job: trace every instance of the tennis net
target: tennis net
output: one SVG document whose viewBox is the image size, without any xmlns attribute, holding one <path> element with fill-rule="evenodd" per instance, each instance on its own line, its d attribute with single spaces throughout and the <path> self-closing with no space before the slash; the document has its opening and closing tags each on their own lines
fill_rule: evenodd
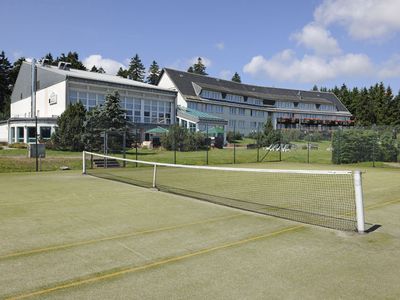
<svg viewBox="0 0 400 300">
<path fill-rule="evenodd" d="M 122 182 L 148 188 L 155 188 L 161 191 L 177 194 L 207 201 L 213 203 L 310 224 L 346 231 L 355 231 L 364 232 L 365 228 L 362 198 L 361 173 L 357 171 L 288 170 L 247 168 L 218 167 L 181 165 L 133 160 L 87 152 L 83 152 L 83 173 L 98 177 Z"/>
</svg>

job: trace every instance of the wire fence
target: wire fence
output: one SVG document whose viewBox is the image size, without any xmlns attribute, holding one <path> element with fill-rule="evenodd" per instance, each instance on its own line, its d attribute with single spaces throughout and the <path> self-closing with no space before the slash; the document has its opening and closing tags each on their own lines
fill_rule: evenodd
<svg viewBox="0 0 400 300">
<path fill-rule="evenodd" d="M 268 162 L 281 162 L 331 164 L 361 164 L 367 166 L 380 166 L 399 163 L 400 143 L 400 129 L 396 127 L 382 127 L 375 126 L 369 127 L 338 128 L 328 131 L 322 131 L 307 129 L 286 129 L 274 130 L 268 133 L 258 130 L 245 137 L 235 133 L 218 134 L 198 133 L 171 127 L 163 133 L 146 135 L 138 130 L 120 131 L 104 131 L 99 135 L 98 152 L 106 154 L 111 154 L 139 160 L 180 164 L 203 165 L 232 164 Z M 97 149 L 86 149 L 91 151 Z"/>
</svg>

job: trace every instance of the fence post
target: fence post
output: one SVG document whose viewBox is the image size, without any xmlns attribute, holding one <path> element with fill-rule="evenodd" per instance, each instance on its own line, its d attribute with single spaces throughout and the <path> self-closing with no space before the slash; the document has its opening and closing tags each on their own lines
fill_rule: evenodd
<svg viewBox="0 0 400 300">
<path fill-rule="evenodd" d="M 236 121 L 235 119 L 234 127 L 233 142 L 234 146 L 233 151 L 233 162 L 235 165 L 236 161 L 236 138 L 235 140 L 236 134 Z"/>
<path fill-rule="evenodd" d="M 176 132 L 174 132 L 173 137 L 174 143 L 173 141 L 174 145 L 174 163 L 175 165 L 177 161 L 176 158 L 177 143 Z"/>
<path fill-rule="evenodd" d="M 206 125 L 206 135 L 207 133 L 206 140 L 206 165 L 208 165 L 209 159 L 208 154 L 209 156 L 209 139 L 208 126 L 208 122 Z"/>
<path fill-rule="evenodd" d="M 282 129 L 279 129 L 279 160 L 281 163 L 282 159 Z"/>
<path fill-rule="evenodd" d="M 124 131 L 123 134 L 123 157 L 125 160 L 126 156 L 126 131 Z M 126 162 L 124 159 L 123 163 L 123 167 L 126 167 Z"/>
<path fill-rule="evenodd" d="M 309 165 L 310 161 L 310 143 L 309 132 L 307 131 L 305 131 L 307 142 L 307 162 Z"/>
<path fill-rule="evenodd" d="M 136 162 L 135 164 L 137 168 L 138 166 L 138 162 L 137 164 L 138 156 L 138 130 L 136 126 L 135 131 L 135 146 L 136 150 L 135 151 L 135 156 Z"/>
<path fill-rule="evenodd" d="M 153 178 L 152 187 L 155 188 L 156 188 L 156 176 L 157 170 L 157 166 L 155 163 L 153 171 Z"/>
<path fill-rule="evenodd" d="M 260 137 L 259 128 L 259 124 L 257 127 L 257 162 L 259 162 L 259 158 L 260 142 Z"/>
<path fill-rule="evenodd" d="M 376 152 L 375 145 L 377 141 L 376 130 L 376 125 L 374 125 L 376 124 L 372 125 L 373 135 L 373 146 L 372 153 L 373 167 L 375 167 L 375 154 Z"/>
<path fill-rule="evenodd" d="M 338 163 L 341 164 L 341 135 L 342 137 L 341 132 L 341 127 L 339 127 L 338 130 L 338 148 L 339 148 L 337 152 L 338 154 Z"/>
</svg>

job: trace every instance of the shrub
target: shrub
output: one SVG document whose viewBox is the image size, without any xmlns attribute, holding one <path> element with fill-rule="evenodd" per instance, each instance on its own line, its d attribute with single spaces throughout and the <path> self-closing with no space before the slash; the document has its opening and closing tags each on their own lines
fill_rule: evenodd
<svg viewBox="0 0 400 300">
<path fill-rule="evenodd" d="M 0 145 L 0 150 L 3 150 L 4 148 L 4 147 Z"/>
<path fill-rule="evenodd" d="M 242 140 L 243 137 L 242 136 L 239 132 L 228 131 L 226 136 L 226 140 L 230 143 L 233 143 L 237 141 L 238 140 Z"/>
<path fill-rule="evenodd" d="M 333 148 L 332 155 L 332 162 L 336 164 L 345 163 L 354 163 L 368 161 L 385 161 L 396 162 L 399 154 L 399 149 L 396 141 L 389 132 L 384 132 L 379 135 L 376 131 L 370 130 L 350 130 L 346 131 L 335 131 L 332 138 L 332 144 Z"/>
<path fill-rule="evenodd" d="M 9 148 L 23 149 L 27 149 L 27 144 L 18 142 L 19 143 L 15 143 L 9 144 Z"/>
<path fill-rule="evenodd" d="M 172 150 L 176 149 L 176 150 L 185 152 L 188 151 L 195 151 L 197 150 L 206 149 L 207 143 L 210 144 L 210 140 L 207 141 L 206 137 L 203 133 L 197 132 L 190 132 L 185 128 L 183 128 L 178 125 L 174 125 L 169 128 L 169 132 L 161 137 L 161 146 L 167 150 Z"/>
</svg>

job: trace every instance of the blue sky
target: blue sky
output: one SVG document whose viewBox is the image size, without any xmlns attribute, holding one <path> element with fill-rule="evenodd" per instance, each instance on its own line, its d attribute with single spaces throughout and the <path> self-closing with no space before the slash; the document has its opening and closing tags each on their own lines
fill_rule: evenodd
<svg viewBox="0 0 400 300">
<path fill-rule="evenodd" d="M 212 76 L 230 79 L 234 72 L 239 72 L 244 83 L 280 87 L 309 89 L 314 85 L 331 87 L 345 83 L 349 86 L 367 86 L 382 81 L 393 88 L 396 94 L 400 88 L 400 19 L 398 15 L 400 8 L 400 0 L 319 0 L 241 1 L 210 0 L 200 1 L 178 0 L 128 1 L 46 0 L 36 1 L 2 0 L 0 26 L 2 30 L 0 47 L 12 61 L 20 56 L 40 58 L 50 51 L 55 56 L 72 50 L 77 52 L 88 67 L 94 64 L 102 66 L 109 73 L 113 73 L 122 65 L 126 66 L 132 56 L 138 53 L 147 68 L 154 59 L 162 66 L 186 70 L 196 57 L 202 56 L 207 65 L 207 72 Z"/>
</svg>

